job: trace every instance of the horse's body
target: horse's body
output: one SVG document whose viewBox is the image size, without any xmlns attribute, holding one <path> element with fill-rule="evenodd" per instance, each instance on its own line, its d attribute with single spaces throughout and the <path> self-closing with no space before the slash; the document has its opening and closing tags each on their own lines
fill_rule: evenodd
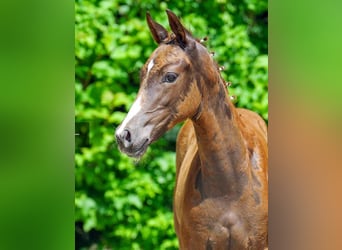
<svg viewBox="0 0 342 250">
<path fill-rule="evenodd" d="M 231 102 L 218 68 L 207 51 L 181 24 L 178 19 L 172 12 L 168 11 L 169 23 L 174 34 L 170 34 L 147 14 L 147 20 L 154 39 L 159 45 L 145 65 L 141 73 L 142 83 L 136 100 L 125 120 L 116 131 L 116 135 L 120 149 L 130 156 L 139 157 L 144 153 L 148 145 L 179 122 L 187 120 L 177 137 L 176 176 L 176 186 L 174 196 L 174 221 L 181 249 L 263 249 L 267 247 L 268 199 L 267 168 L 267 129 L 265 123 L 256 113 L 243 109 L 237 109 Z"/>
<path fill-rule="evenodd" d="M 267 190 L 263 190 L 267 185 L 267 178 L 265 170 L 260 167 L 266 164 L 267 159 L 266 150 L 261 150 L 252 137 L 265 136 L 264 131 L 266 127 L 255 114 L 242 109 L 237 109 L 237 113 L 240 117 L 242 126 L 249 126 L 249 130 L 242 132 L 243 141 L 247 145 L 247 161 L 245 166 L 250 170 L 245 178 L 235 191 L 229 194 L 227 185 L 237 185 L 234 175 L 227 175 L 219 172 L 220 177 L 215 176 L 211 188 L 212 193 L 205 197 L 201 182 L 201 172 L 204 167 L 201 163 L 201 153 L 200 153 L 193 122 L 189 120 L 182 128 L 179 134 L 177 142 L 177 179 L 174 202 L 175 223 L 177 234 L 183 240 L 180 240 L 181 249 L 265 249 L 267 242 Z M 216 150 L 223 147 L 220 140 L 210 140 L 204 147 Z M 219 164 L 217 158 L 206 149 L 204 153 L 214 165 Z M 236 150 L 232 146 L 230 154 L 235 154 Z M 259 131 L 259 135 L 254 132 Z"/>
</svg>

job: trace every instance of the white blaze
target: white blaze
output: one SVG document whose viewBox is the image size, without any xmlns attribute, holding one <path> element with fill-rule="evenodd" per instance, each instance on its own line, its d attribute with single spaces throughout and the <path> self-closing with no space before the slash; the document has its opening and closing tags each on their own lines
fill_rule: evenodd
<svg viewBox="0 0 342 250">
<path fill-rule="evenodd" d="M 141 97 L 139 96 L 135 101 L 129 111 L 126 117 L 120 126 L 117 131 L 117 134 L 120 134 L 125 128 L 127 124 L 141 109 Z"/>
<path fill-rule="evenodd" d="M 135 101 L 129 111 L 126 117 L 122 123 L 117 130 L 116 134 L 117 133 L 118 134 L 122 133 L 126 126 L 129 122 L 141 109 L 141 97 L 139 96 Z M 155 64 L 154 63 L 154 59 L 152 59 L 149 63 L 147 69 L 147 74 L 148 74 Z"/>
<path fill-rule="evenodd" d="M 149 62 L 147 70 L 147 74 L 148 74 L 154 65 L 154 59 L 153 59 Z"/>
</svg>

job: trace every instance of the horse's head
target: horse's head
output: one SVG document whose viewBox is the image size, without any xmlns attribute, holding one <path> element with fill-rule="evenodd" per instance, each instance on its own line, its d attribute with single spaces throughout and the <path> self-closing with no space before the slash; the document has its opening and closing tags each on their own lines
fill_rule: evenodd
<svg viewBox="0 0 342 250">
<path fill-rule="evenodd" d="M 178 123 L 183 121 L 188 118 L 196 118 L 199 114 L 201 110 L 202 90 L 202 82 L 208 80 L 203 78 L 201 70 L 205 69 L 206 73 L 206 78 L 213 77 L 217 80 L 217 69 L 205 47 L 196 40 L 183 26 L 175 14 L 170 11 L 167 11 L 170 27 L 174 33 L 168 33 L 166 29 L 152 19 L 148 13 L 146 16 L 148 25 L 154 39 L 159 45 L 147 61 L 141 71 L 141 84 L 137 97 L 128 114 L 120 126 L 116 129 L 116 136 L 119 147 L 121 151 L 132 157 L 139 157 L 143 155 L 150 143 L 156 140 L 168 130 Z"/>
</svg>

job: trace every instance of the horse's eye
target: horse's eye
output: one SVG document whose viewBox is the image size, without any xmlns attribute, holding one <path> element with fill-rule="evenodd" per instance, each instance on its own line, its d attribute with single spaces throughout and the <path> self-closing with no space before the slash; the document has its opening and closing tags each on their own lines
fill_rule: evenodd
<svg viewBox="0 0 342 250">
<path fill-rule="evenodd" d="M 163 82 L 171 83 L 175 81 L 177 79 L 178 75 L 178 74 L 172 72 L 168 72 L 164 77 Z"/>
</svg>

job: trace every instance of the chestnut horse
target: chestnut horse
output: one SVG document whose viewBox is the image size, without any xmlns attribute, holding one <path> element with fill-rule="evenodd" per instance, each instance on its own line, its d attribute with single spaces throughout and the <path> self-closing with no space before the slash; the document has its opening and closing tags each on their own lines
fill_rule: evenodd
<svg viewBox="0 0 342 250">
<path fill-rule="evenodd" d="M 167 13 L 172 33 L 153 20 L 147 12 L 146 19 L 152 35 L 159 46 L 152 54 L 141 71 L 141 85 L 136 99 L 127 116 L 115 132 L 120 151 L 132 157 L 141 157 L 149 145 L 178 123 L 186 121 L 177 138 L 176 159 L 176 182 L 174 194 L 174 222 L 181 249 L 199 250 L 204 249 L 266 249 L 268 244 L 268 167 L 267 128 L 265 122 L 254 112 L 243 109 L 235 108 L 231 101 L 224 81 L 219 72 L 219 68 L 208 51 L 181 23 L 175 14 L 168 10 Z"/>
</svg>

